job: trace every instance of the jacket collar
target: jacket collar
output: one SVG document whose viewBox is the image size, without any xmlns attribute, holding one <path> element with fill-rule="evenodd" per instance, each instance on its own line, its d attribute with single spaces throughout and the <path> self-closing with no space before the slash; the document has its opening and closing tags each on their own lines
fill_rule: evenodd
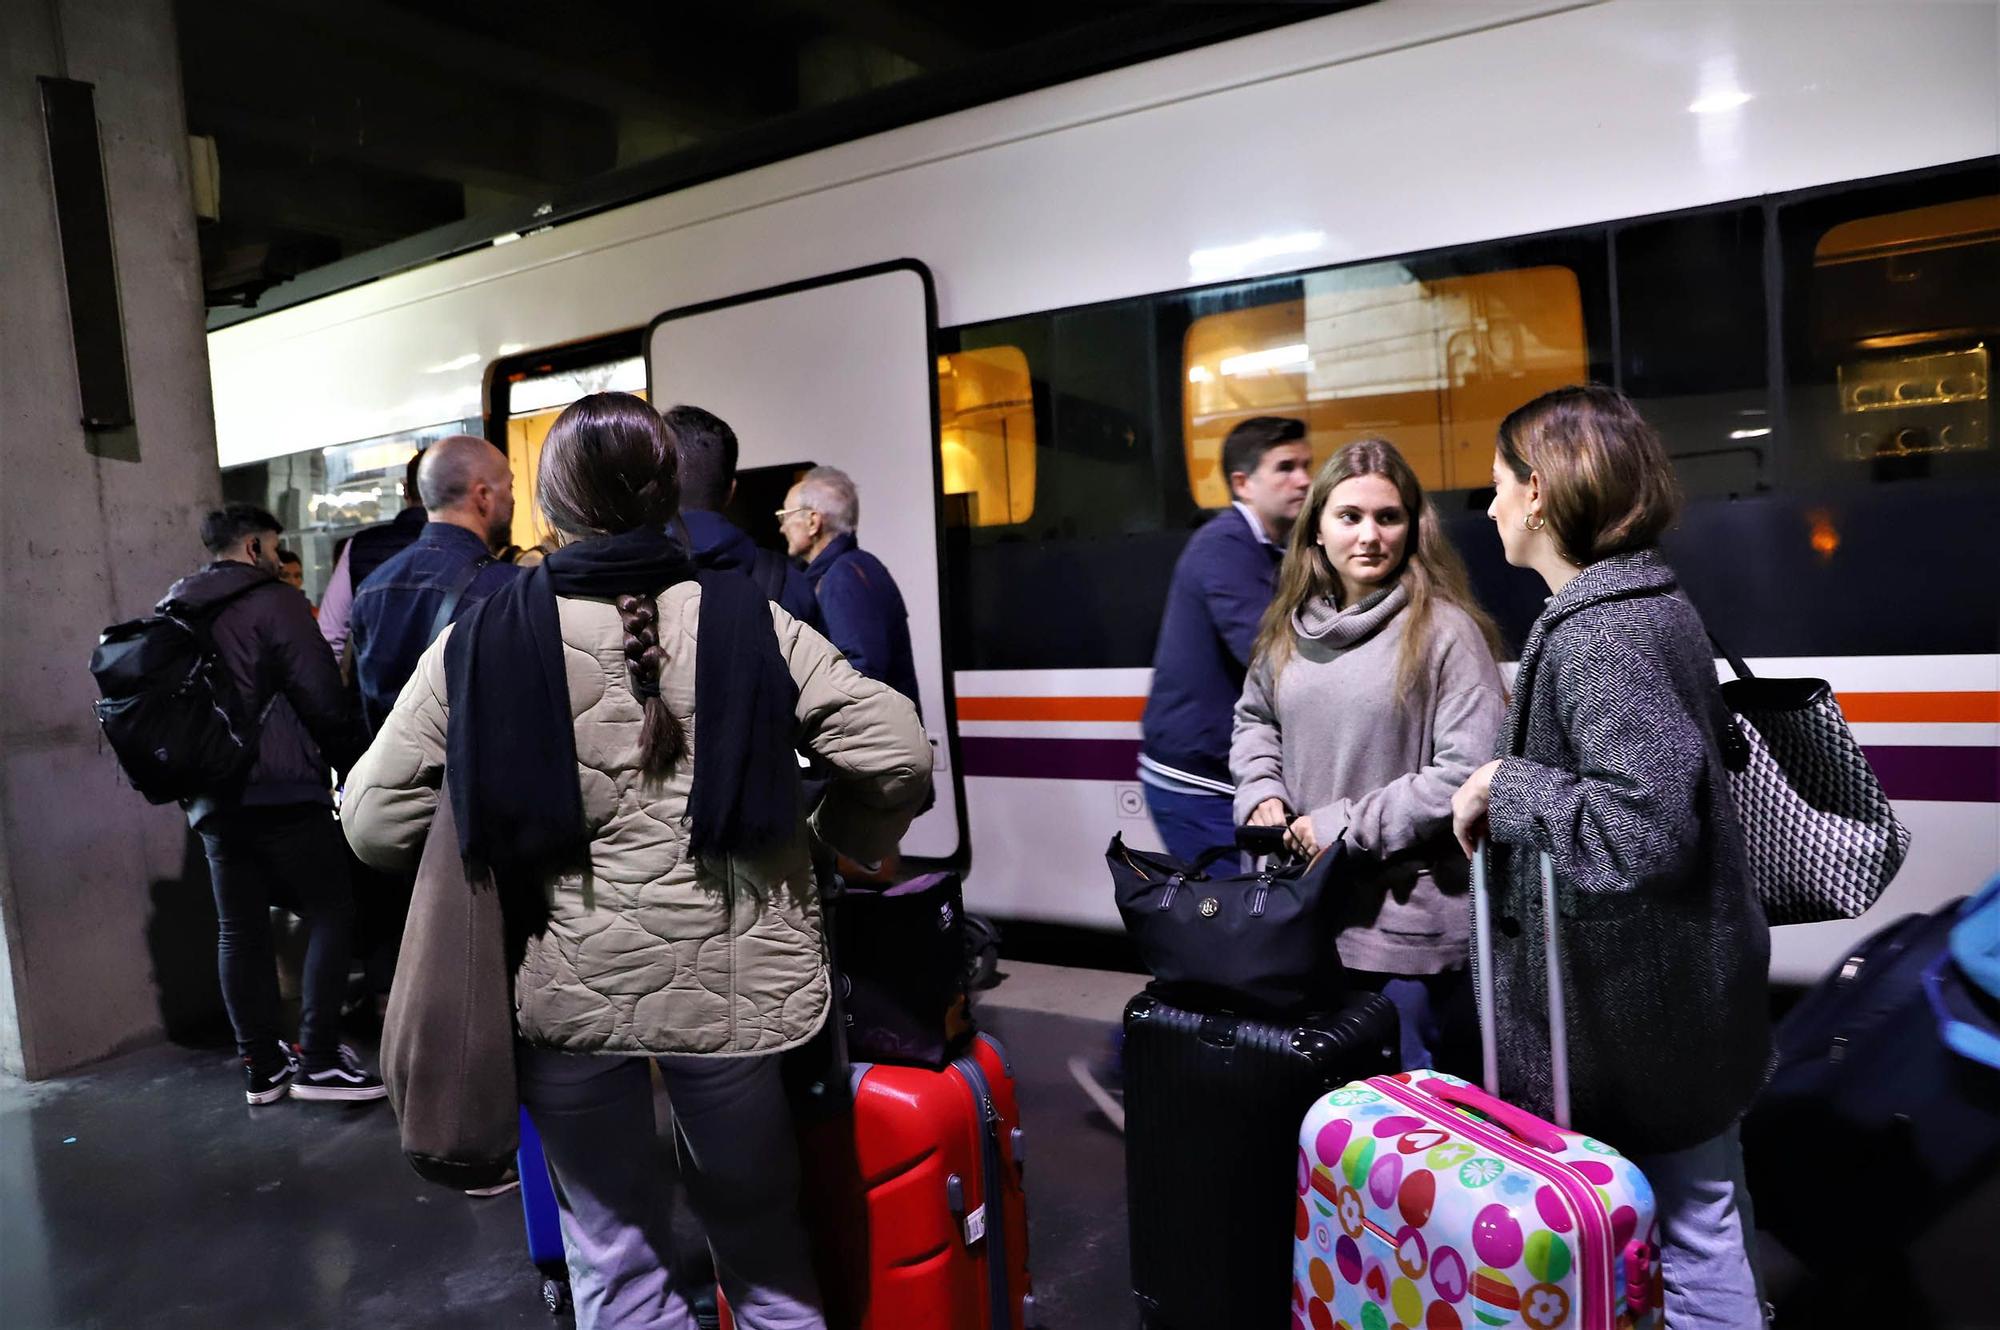
<svg viewBox="0 0 2000 1330">
<path fill-rule="evenodd" d="M 425 524 L 417 538 L 417 543 L 440 547 L 461 545 L 482 555 L 491 555 L 491 550 L 478 536 L 466 528 L 445 521 L 430 521 Z"/>
<path fill-rule="evenodd" d="M 836 535 L 805 568 L 805 575 L 810 582 L 817 584 L 834 565 L 849 554 L 858 550 L 858 540 L 852 532 Z"/>
<path fill-rule="evenodd" d="M 162 611 L 171 603 L 190 611 L 197 611 L 257 582 L 277 580 L 273 575 L 251 564 L 236 560 L 218 559 L 175 582 L 155 608 Z"/>
<path fill-rule="evenodd" d="M 1585 608 L 1621 599 L 1670 593 L 1678 586 L 1672 570 L 1655 548 L 1609 556 L 1585 568 L 1548 603 L 1531 628 L 1523 645 L 1514 677 L 1514 702 L 1508 713 L 1499 747 L 1503 754 L 1518 755 L 1528 709 L 1528 694 L 1545 640 L 1557 624 Z"/>
</svg>

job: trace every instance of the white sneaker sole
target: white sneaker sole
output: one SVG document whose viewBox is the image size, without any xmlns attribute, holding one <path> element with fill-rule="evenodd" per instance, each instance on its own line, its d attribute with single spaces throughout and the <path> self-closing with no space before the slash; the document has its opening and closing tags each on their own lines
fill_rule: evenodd
<svg viewBox="0 0 2000 1330">
<path fill-rule="evenodd" d="M 1091 1071 L 1087 1059 L 1081 1056 L 1073 1056 L 1067 1060 L 1067 1067 L 1072 1077 L 1097 1109 L 1122 1134 L 1125 1129 L 1125 1111 L 1123 1105 L 1097 1081 Z"/>
<path fill-rule="evenodd" d="M 387 1094 L 386 1086 L 382 1085 L 356 1087 L 313 1085 L 294 1081 L 290 1087 L 290 1094 L 293 1098 L 310 1101 L 368 1101 L 386 1098 Z"/>
<path fill-rule="evenodd" d="M 293 1083 L 288 1080 L 267 1090 L 254 1092 L 246 1091 L 246 1100 L 249 1105 L 257 1106 L 268 1105 L 286 1097 L 291 1089 Z"/>
</svg>

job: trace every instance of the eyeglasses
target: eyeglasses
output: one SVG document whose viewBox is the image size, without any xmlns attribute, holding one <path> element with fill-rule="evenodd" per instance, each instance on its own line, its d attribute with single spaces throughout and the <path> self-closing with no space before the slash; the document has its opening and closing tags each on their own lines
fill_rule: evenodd
<svg viewBox="0 0 2000 1330">
<path fill-rule="evenodd" d="M 790 516 L 800 513 L 816 511 L 807 506 L 802 505 L 792 508 L 776 510 L 774 515 L 781 524 Z"/>
</svg>

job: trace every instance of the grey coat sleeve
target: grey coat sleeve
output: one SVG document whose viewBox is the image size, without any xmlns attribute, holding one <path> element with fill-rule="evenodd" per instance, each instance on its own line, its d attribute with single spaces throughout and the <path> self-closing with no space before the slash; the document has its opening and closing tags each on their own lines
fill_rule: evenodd
<svg viewBox="0 0 2000 1330">
<path fill-rule="evenodd" d="M 1282 770 L 1282 738 L 1275 711 L 1275 685 L 1267 662 L 1261 659 L 1247 672 L 1244 689 L 1234 710 L 1232 738 L 1229 761 L 1232 780 L 1237 784 L 1232 811 L 1239 826 L 1247 822 L 1250 812 L 1267 799 L 1277 798 L 1291 806 Z"/>
<path fill-rule="evenodd" d="M 1696 802 L 1706 766 L 1706 744 L 1699 720 L 1689 713 L 1659 657 L 1648 643 L 1574 620 L 1567 642 L 1552 641 L 1535 688 L 1554 688 L 1556 711 L 1575 762 L 1574 771 L 1511 756 L 1502 761 L 1492 780 L 1488 820 L 1494 841 L 1548 851 L 1559 876 L 1584 894 L 1640 890 L 1655 882 L 1682 882 L 1701 844 Z"/>
<path fill-rule="evenodd" d="M 1476 629 L 1447 634 L 1439 624 L 1439 650 L 1433 676 L 1432 752 L 1421 768 L 1366 793 L 1312 811 L 1314 838 L 1323 847 L 1344 835 L 1347 845 L 1384 859 L 1441 837 L 1450 829 L 1452 796 L 1478 766 L 1489 760 L 1505 713 L 1499 671 Z"/>
</svg>

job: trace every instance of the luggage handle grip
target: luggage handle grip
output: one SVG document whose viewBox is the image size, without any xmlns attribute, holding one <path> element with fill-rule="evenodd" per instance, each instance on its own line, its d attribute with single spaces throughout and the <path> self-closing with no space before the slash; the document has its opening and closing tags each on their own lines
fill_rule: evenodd
<svg viewBox="0 0 2000 1330">
<path fill-rule="evenodd" d="M 1559 1131 L 1540 1119 L 1473 1086 L 1434 1081 L 1424 1087 L 1432 1096 L 1456 1107 L 1469 1110 L 1505 1129 L 1528 1146 L 1550 1153 L 1560 1153 L 1566 1146 Z"/>
</svg>

